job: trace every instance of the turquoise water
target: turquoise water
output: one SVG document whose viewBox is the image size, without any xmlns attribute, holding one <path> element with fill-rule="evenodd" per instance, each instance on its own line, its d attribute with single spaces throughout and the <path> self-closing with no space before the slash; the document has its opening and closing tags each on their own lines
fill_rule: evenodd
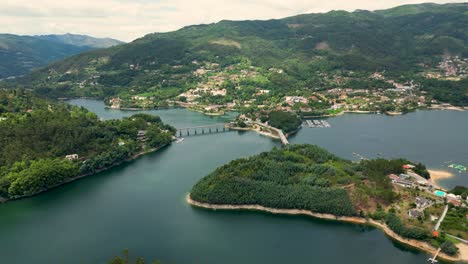
<svg viewBox="0 0 468 264">
<path fill-rule="evenodd" d="M 160 259 L 165 263 L 235 264 L 239 263 L 254 264 L 261 263 L 282 264 L 286 263 L 375 264 L 401 264 L 426 263 L 428 255 L 393 242 L 377 229 L 362 226 L 318 220 L 307 217 L 274 215 L 255 212 L 227 212 L 202 210 L 188 206 L 184 198 L 194 184 L 216 168 L 234 159 L 251 155 L 280 146 L 278 142 L 251 132 L 230 132 L 201 136 L 187 137 L 185 141 L 97 175 L 75 182 L 35 197 L 0 205 L 0 263 L 33 263 L 37 264 L 84 263 L 104 263 L 124 248 L 128 248 L 133 256 L 142 256 L 148 259 Z M 325 147 L 346 158 L 355 158 L 351 153 L 356 152 L 368 157 L 400 155 L 429 164 L 434 168 L 446 168 L 444 161 L 457 158 L 460 164 L 468 163 L 468 150 L 464 134 L 467 130 L 467 113 L 442 112 L 419 112 L 401 117 L 390 117 L 374 115 L 346 115 L 328 120 L 333 127 L 325 129 L 303 129 L 291 139 L 291 143 L 314 143 Z M 226 117 L 209 117 L 182 109 L 169 109 L 149 112 L 160 115 L 164 121 L 179 127 L 226 122 Z M 71 103 L 84 105 L 103 118 L 118 118 L 136 113 L 104 109 L 101 102 L 89 100 L 76 100 Z M 464 174 L 458 175 L 446 182 L 446 186 L 467 182 Z"/>
<path fill-rule="evenodd" d="M 439 191 L 435 191 L 435 194 L 440 197 L 445 197 L 446 193 L 442 191 L 437 190 Z"/>
</svg>

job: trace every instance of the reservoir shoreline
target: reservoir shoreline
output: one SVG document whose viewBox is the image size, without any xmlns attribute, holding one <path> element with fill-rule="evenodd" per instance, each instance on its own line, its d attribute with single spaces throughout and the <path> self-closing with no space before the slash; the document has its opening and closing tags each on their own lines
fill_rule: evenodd
<svg viewBox="0 0 468 264">
<path fill-rule="evenodd" d="M 36 196 L 40 194 L 62 186 L 69 183 L 82 179 L 87 177 L 92 176 L 123 164 L 137 159 L 142 156 L 148 154 L 155 152 L 171 144 L 165 144 L 165 145 L 155 148 L 150 149 L 145 151 L 141 151 L 126 159 L 115 163 L 107 167 L 98 170 L 92 173 L 82 174 L 68 179 L 60 183 L 34 193 L 29 195 L 25 195 L 17 197 L 12 198 L 8 198 L 0 197 L 0 205 L 12 201 L 24 199 L 31 197 Z"/>
<path fill-rule="evenodd" d="M 331 214 L 314 213 L 313 211 L 298 209 L 281 209 L 266 207 L 259 205 L 238 205 L 220 204 L 222 205 L 205 203 L 194 201 L 191 197 L 189 192 L 186 196 L 186 202 L 192 206 L 206 209 L 217 210 L 244 210 L 265 212 L 274 214 L 297 215 L 302 215 L 309 216 L 320 219 L 343 222 L 354 224 L 369 225 L 380 229 L 388 236 L 392 239 L 406 245 L 423 251 L 432 255 L 436 253 L 437 250 L 427 243 L 422 241 L 404 238 L 392 231 L 386 224 L 370 219 L 358 217 L 338 216 Z M 466 253 L 468 247 L 465 245 L 457 245 L 460 250 L 460 254 L 455 257 L 440 252 L 438 256 L 442 259 L 447 261 L 454 262 L 459 261 L 468 262 L 468 257 Z"/>
</svg>

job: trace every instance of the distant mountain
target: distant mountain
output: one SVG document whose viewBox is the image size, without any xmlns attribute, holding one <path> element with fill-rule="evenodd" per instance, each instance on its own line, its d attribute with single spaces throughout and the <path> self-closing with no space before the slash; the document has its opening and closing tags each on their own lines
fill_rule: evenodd
<svg viewBox="0 0 468 264">
<path fill-rule="evenodd" d="M 149 34 L 130 43 L 84 53 L 48 66 L 21 80 L 24 85 L 34 87 L 51 96 L 81 96 L 106 97 L 158 91 L 167 88 L 188 89 L 197 85 L 201 76 L 195 72 L 203 66 L 209 69 L 212 64 L 229 71 L 229 66 L 234 64 L 251 65 L 269 73 L 262 74 L 267 80 L 262 83 L 256 82 L 249 85 L 282 92 L 311 90 L 327 87 L 366 87 L 361 85 L 370 74 L 376 71 L 383 72 L 391 78 L 410 80 L 424 76 L 421 72 L 436 68 L 445 57 L 468 58 L 468 3 L 439 5 L 435 4 L 407 5 L 385 10 L 374 11 L 358 10 L 354 12 L 336 11 L 325 13 L 300 15 L 282 19 L 242 21 L 222 21 L 213 24 L 188 26 L 174 32 Z M 279 69 L 282 75 L 271 74 Z"/>
<path fill-rule="evenodd" d="M 64 35 L 30 36 L 21 36 L 9 34 L 0 34 L 0 79 L 9 77 L 22 75 L 28 73 L 33 69 L 46 65 L 51 62 L 57 61 L 76 54 L 93 49 L 113 46 L 123 43 L 119 41 L 111 39 L 98 39 L 87 36 L 75 35 L 68 34 Z"/>
<path fill-rule="evenodd" d="M 63 35 L 47 35 L 35 36 L 41 39 L 48 40 L 80 47 L 102 48 L 106 48 L 122 44 L 125 42 L 110 38 L 96 38 L 85 35 L 81 35 L 71 34 L 68 33 Z"/>
</svg>

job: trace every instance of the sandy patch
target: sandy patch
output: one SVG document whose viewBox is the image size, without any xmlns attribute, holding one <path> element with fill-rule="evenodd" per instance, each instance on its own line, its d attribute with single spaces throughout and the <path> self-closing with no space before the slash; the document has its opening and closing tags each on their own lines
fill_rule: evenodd
<svg viewBox="0 0 468 264">
<path fill-rule="evenodd" d="M 458 247 L 460 251 L 459 256 L 460 258 L 464 260 L 468 260 L 468 245 L 463 243 L 458 243 L 456 246 Z"/>
<path fill-rule="evenodd" d="M 428 170 L 428 171 L 430 174 L 430 181 L 435 185 L 439 187 L 440 187 L 438 184 L 439 180 L 453 177 L 454 176 L 453 173 L 447 171 L 439 170 Z"/>
</svg>

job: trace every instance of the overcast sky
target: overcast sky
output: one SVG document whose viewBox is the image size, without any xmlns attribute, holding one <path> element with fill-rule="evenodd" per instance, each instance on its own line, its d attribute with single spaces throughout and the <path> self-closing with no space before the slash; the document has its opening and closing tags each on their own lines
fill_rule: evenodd
<svg viewBox="0 0 468 264">
<path fill-rule="evenodd" d="M 111 37 L 126 41 L 130 41 L 149 33 L 173 31 L 187 25 L 217 22 L 224 19 L 236 20 L 280 18 L 305 13 L 324 12 L 332 10 L 345 10 L 352 11 L 356 9 L 378 10 L 405 4 L 420 3 L 425 1 L 409 0 L 334 0 L 329 1 L 317 0 L 91 0 L 0 0 L 0 33 L 8 33 L 24 35 L 77 33 L 100 37 Z M 434 0 L 438 3 L 461 2 L 448 0 L 442 1 Z"/>
</svg>

